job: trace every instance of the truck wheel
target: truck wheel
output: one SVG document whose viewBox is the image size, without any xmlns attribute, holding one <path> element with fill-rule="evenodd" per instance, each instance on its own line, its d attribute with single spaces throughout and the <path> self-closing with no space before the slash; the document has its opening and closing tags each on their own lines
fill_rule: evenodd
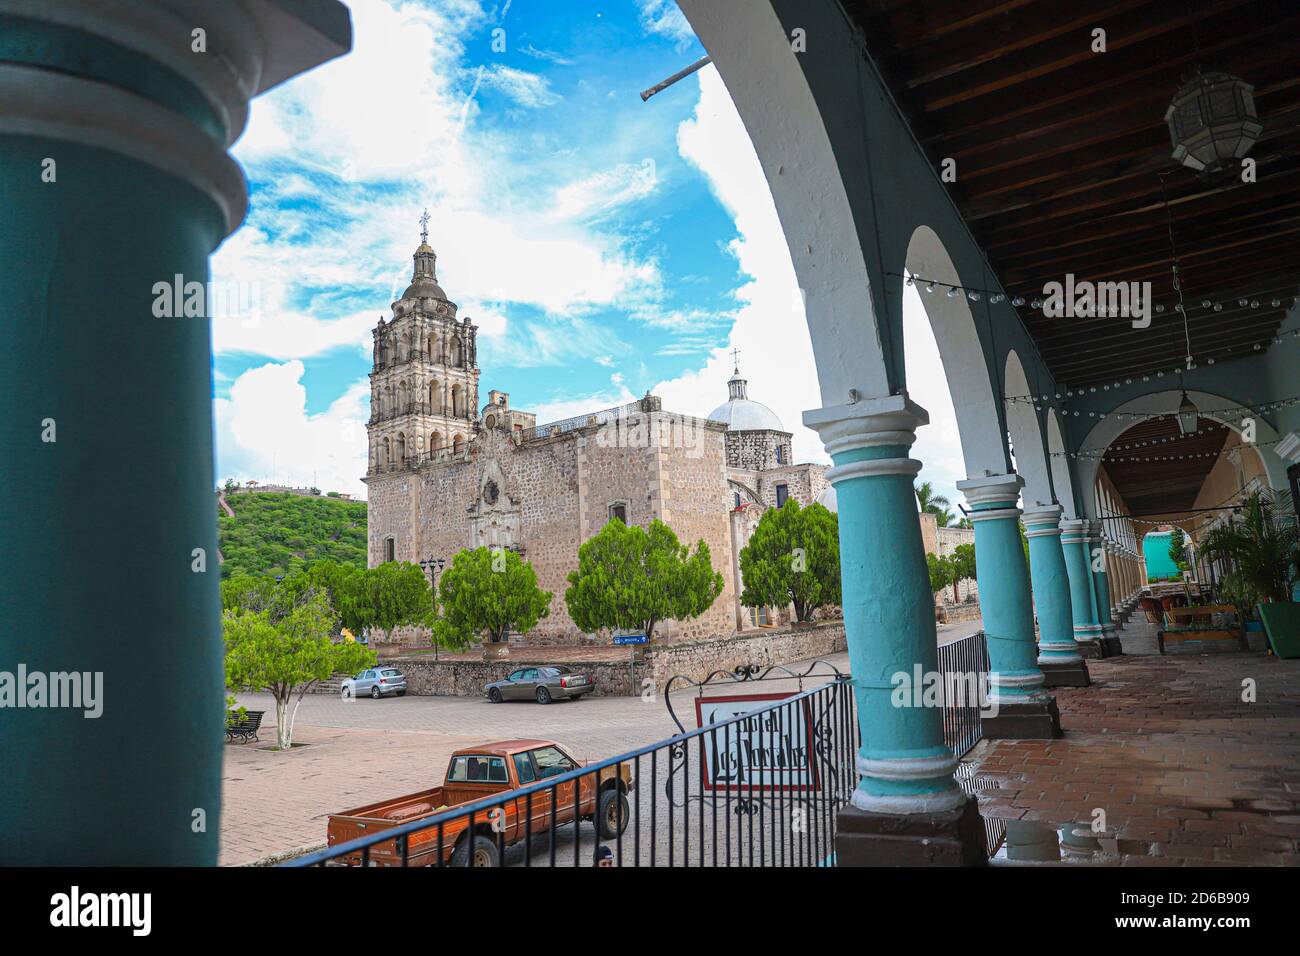
<svg viewBox="0 0 1300 956">
<path fill-rule="evenodd" d="M 502 702 L 502 696 L 500 690 L 495 687 L 489 688 L 488 697 L 489 701 L 494 704 Z"/>
<path fill-rule="evenodd" d="M 617 789 L 611 788 L 602 793 L 599 800 L 596 822 L 600 837 L 612 840 L 625 831 L 629 817 L 629 806 L 626 796 Z"/>
<path fill-rule="evenodd" d="M 537 688 L 536 699 L 539 704 L 549 704 L 551 701 L 551 695 L 548 689 L 544 686 Z"/>
<path fill-rule="evenodd" d="M 500 863 L 500 857 L 497 845 L 494 841 L 479 835 L 475 835 L 472 840 L 472 858 L 468 864 L 474 867 L 498 867 Z M 462 839 L 454 850 L 451 863 L 453 867 L 457 866 L 462 867 L 467 865 L 466 857 L 470 852 L 470 839 Z"/>
</svg>

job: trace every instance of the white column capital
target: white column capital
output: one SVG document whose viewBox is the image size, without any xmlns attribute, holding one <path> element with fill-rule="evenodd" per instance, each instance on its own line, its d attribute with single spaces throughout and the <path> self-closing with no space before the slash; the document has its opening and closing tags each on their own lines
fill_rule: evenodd
<svg viewBox="0 0 1300 956">
<path fill-rule="evenodd" d="M 915 439 L 916 428 L 929 422 L 928 412 L 904 395 L 893 395 L 870 399 L 850 404 L 826 407 L 805 411 L 802 416 L 805 426 L 817 431 L 828 454 L 832 455 L 867 448 L 885 446 L 911 446 Z"/>
<path fill-rule="evenodd" d="M 1057 503 L 1047 505 L 1037 505 L 1032 508 L 1028 508 L 1023 511 L 1023 517 L 1026 524 L 1050 522 L 1058 527 L 1053 530 L 1060 532 L 1060 517 L 1063 513 L 1063 507 Z"/>
<path fill-rule="evenodd" d="M 1018 500 L 1024 481 L 1018 474 L 1010 473 L 971 478 L 956 483 L 956 488 L 963 493 L 968 503 L 973 507 L 984 504 Z"/>
</svg>

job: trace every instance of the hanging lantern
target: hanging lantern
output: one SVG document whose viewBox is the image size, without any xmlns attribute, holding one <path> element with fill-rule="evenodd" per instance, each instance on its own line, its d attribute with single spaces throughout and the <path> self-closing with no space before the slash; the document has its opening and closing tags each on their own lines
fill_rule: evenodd
<svg viewBox="0 0 1300 956">
<path fill-rule="evenodd" d="M 1187 436 L 1196 433 L 1199 414 L 1197 408 L 1184 391 L 1177 415 L 1178 425 L 1182 435 Z"/>
<path fill-rule="evenodd" d="M 1253 99 L 1253 87 L 1241 79 L 1225 73 L 1213 72 L 1197 75 L 1176 93 L 1165 115 L 1171 136 L 1174 159 L 1195 171 L 1214 171 L 1230 161 L 1245 156 L 1264 128 L 1258 120 Z"/>
</svg>

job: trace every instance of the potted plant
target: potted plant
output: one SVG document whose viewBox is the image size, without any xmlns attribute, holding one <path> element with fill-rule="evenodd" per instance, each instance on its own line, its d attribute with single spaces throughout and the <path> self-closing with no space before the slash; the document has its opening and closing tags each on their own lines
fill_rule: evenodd
<svg viewBox="0 0 1300 956">
<path fill-rule="evenodd" d="M 1257 492 L 1243 501 L 1238 520 L 1214 528 L 1205 536 L 1201 553 L 1209 560 L 1223 562 L 1233 569 L 1223 578 L 1223 589 L 1239 606 L 1256 607 L 1267 626 L 1269 617 L 1276 617 L 1280 626 L 1291 632 L 1295 628 L 1282 622 L 1294 615 L 1291 598 L 1300 570 L 1300 535 L 1294 522 L 1275 520 L 1271 505 Z M 1281 652 L 1277 644 L 1286 638 L 1269 628 L 1270 638 L 1275 650 Z"/>
</svg>

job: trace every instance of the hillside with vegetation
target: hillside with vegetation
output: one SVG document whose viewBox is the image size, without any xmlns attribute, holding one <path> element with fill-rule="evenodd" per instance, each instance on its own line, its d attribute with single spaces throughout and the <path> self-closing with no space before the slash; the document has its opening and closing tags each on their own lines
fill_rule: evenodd
<svg viewBox="0 0 1300 956">
<path fill-rule="evenodd" d="M 285 493 L 241 493 L 227 496 L 225 500 L 234 513 L 233 518 L 218 507 L 219 544 L 224 561 L 220 567 L 223 580 L 237 574 L 280 576 L 318 561 L 328 560 L 359 568 L 367 565 L 367 504 L 363 501 L 349 501 L 327 496 L 308 497 Z"/>
</svg>

